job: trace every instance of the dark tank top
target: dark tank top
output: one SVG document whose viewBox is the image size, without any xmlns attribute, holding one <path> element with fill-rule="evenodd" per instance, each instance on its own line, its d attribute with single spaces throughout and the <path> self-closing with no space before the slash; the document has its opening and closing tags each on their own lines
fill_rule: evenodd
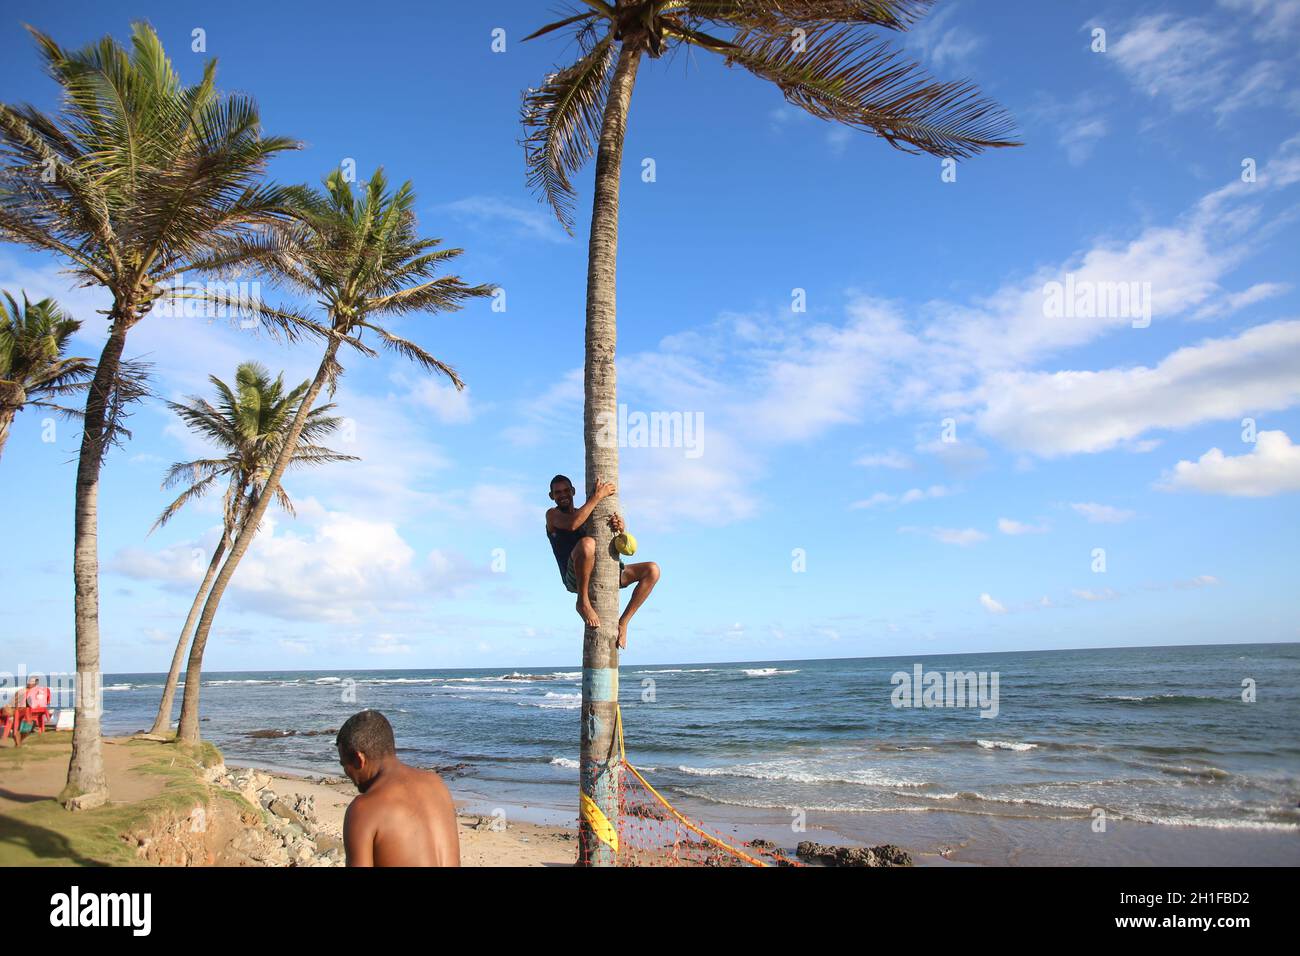
<svg viewBox="0 0 1300 956">
<path fill-rule="evenodd" d="M 562 577 L 565 575 L 571 553 L 577 542 L 584 536 L 582 530 L 567 531 L 547 528 L 547 534 Z"/>
</svg>

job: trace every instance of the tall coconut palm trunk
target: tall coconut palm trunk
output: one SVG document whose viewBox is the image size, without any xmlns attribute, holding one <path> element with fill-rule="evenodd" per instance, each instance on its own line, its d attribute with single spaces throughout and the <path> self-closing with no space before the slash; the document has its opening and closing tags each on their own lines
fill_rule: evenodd
<svg viewBox="0 0 1300 956">
<path fill-rule="evenodd" d="M 587 496 L 591 496 L 598 481 L 618 482 L 616 367 L 616 271 L 621 160 L 630 103 L 641 51 L 625 46 L 620 51 L 603 117 L 595 170 L 595 191 L 590 234 L 586 318 L 584 383 L 584 435 Z M 614 847 L 600 837 L 600 817 L 591 811 L 588 800 L 617 832 L 620 767 L 616 743 L 616 715 L 618 692 L 619 563 L 611 547 L 613 534 L 606 519 L 617 511 L 616 495 L 603 499 L 590 516 L 584 531 L 596 541 L 596 562 L 591 579 L 591 597 L 601 627 L 584 629 L 581 725 L 580 782 L 583 798 L 580 807 L 580 864 L 597 866 L 614 865 L 618 859 Z"/>
<path fill-rule="evenodd" d="M 88 392 L 75 488 L 74 565 L 75 665 L 76 672 L 75 715 L 71 754 L 66 785 L 59 798 L 68 809 L 89 809 L 107 802 L 108 791 L 102 763 L 101 720 L 102 680 L 100 657 L 97 516 L 99 482 L 108 428 L 107 416 L 129 329 L 134 319 L 133 310 L 117 308 L 110 316 L 110 332 Z"/>
<path fill-rule="evenodd" d="M 4 395 L 0 394 L 0 456 L 1 458 L 17 411 L 17 406 L 11 406 L 4 402 Z M 4 386 L 0 383 L 0 392 L 3 391 Z"/>
<path fill-rule="evenodd" d="M 292 458 L 312 407 L 321 390 L 337 368 L 335 357 L 339 347 L 339 337 L 332 337 L 314 379 L 302 399 L 274 466 L 254 504 L 241 522 L 227 558 L 215 580 L 205 602 L 190 649 L 176 741 L 193 746 L 199 742 L 199 704 L 202 661 L 206 645 L 217 609 L 230 580 L 256 534 L 261 521 Z"/>
<path fill-rule="evenodd" d="M 170 730 L 170 721 L 181 667 L 193 628 L 221 564 L 221 560 L 230 544 L 231 534 L 227 528 L 214 552 L 185 622 L 174 653 L 157 715 L 149 733 L 156 735 L 164 735 Z"/>
</svg>

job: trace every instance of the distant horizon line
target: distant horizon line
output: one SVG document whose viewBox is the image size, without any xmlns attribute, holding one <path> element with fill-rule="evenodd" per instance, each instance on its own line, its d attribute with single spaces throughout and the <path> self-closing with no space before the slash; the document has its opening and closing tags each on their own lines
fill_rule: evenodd
<svg viewBox="0 0 1300 956">
<path fill-rule="evenodd" d="M 901 655 L 834 657 L 790 659 L 756 659 L 721 661 L 647 662 L 625 666 L 638 667 L 698 666 L 715 665 L 815 663 L 827 661 L 888 660 L 947 657 L 1071 653 L 1085 651 L 1112 651 L 1127 650 L 1266 646 L 1273 647 L 1300 645 L 1300 641 L 1254 641 L 1211 644 L 1166 644 L 995 651 L 974 651 Z M 507 670 L 515 671 L 538 670 L 563 671 L 582 670 L 581 665 L 497 665 L 470 667 L 343 668 L 339 669 L 317 668 L 303 669 L 287 668 L 256 670 L 220 670 L 204 671 L 204 675 L 295 673 L 334 673 L 341 674 L 372 671 L 460 671 Z M 166 672 L 147 672 L 123 671 L 119 672 L 105 672 L 105 676 L 141 675 L 166 677 Z"/>
</svg>

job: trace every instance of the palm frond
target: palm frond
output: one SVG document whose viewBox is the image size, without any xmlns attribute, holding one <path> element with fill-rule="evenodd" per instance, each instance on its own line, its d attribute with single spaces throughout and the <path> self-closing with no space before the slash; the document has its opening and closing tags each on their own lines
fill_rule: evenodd
<svg viewBox="0 0 1300 956">
<path fill-rule="evenodd" d="M 529 187 L 543 195 L 566 230 L 572 235 L 575 194 L 570 177 L 594 155 L 617 53 L 612 31 L 574 64 L 546 77 L 541 87 L 525 91 L 521 109 L 521 121 L 526 133 L 523 143 Z"/>
</svg>

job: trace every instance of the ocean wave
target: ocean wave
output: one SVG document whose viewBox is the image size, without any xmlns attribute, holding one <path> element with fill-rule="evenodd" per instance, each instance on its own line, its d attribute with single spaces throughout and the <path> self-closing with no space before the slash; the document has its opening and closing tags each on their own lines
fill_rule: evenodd
<svg viewBox="0 0 1300 956">
<path fill-rule="evenodd" d="M 202 682 L 203 686 L 243 685 L 276 684 L 283 682 L 277 679 L 224 679 L 220 680 L 211 680 Z"/>
<path fill-rule="evenodd" d="M 477 693 L 508 694 L 516 694 L 521 692 L 524 688 L 514 687 L 486 687 L 474 685 L 468 685 L 451 688 L 437 688 L 440 690 L 453 690 L 461 692 L 470 691 Z"/>
<path fill-rule="evenodd" d="M 689 776 L 706 777 L 731 777 L 769 781 L 809 784 L 821 784 L 834 783 L 887 788 L 920 788 L 934 786 L 931 782 L 908 780 L 887 776 L 872 768 L 857 771 L 839 772 L 814 769 L 802 769 L 779 763 L 756 763 L 723 767 L 693 767 L 679 764 L 676 770 Z"/>
<path fill-rule="evenodd" d="M 1007 750 L 1021 752 L 1036 749 L 1039 744 L 1022 742 L 977 739 L 976 744 L 983 749 L 998 750 Z"/>
<path fill-rule="evenodd" d="M 568 698 L 562 699 L 549 699 L 541 698 L 515 701 L 516 706 L 546 709 L 581 709 L 581 695 L 572 695 L 572 699 Z"/>
<path fill-rule="evenodd" d="M 551 681 L 576 680 L 581 678 L 581 671 L 554 672 L 546 674 L 524 674 L 518 671 L 503 675 L 478 677 L 452 678 L 445 679 L 447 683 L 475 683 L 513 681 L 537 681 L 544 682 Z"/>
<path fill-rule="evenodd" d="M 579 761 L 564 757 L 554 757 L 548 762 L 552 765 L 567 769 L 577 770 L 581 768 Z"/>
<path fill-rule="evenodd" d="M 133 689 L 133 685 L 128 683 L 123 684 L 116 684 L 108 686 L 102 688 L 103 691 L 124 691 Z"/>
<path fill-rule="evenodd" d="M 627 671 L 628 674 L 653 674 L 676 673 L 709 673 L 716 672 L 714 668 L 672 668 L 668 669 L 648 669 L 631 671 Z"/>
<path fill-rule="evenodd" d="M 1178 765 L 1180 766 L 1164 766 L 1155 768 L 1162 773 L 1177 776 L 1184 776 L 1198 779 L 1221 780 L 1227 779 L 1233 776 L 1230 772 L 1213 766 L 1195 767 Z"/>
<path fill-rule="evenodd" d="M 741 672 L 749 677 L 765 677 L 790 674 L 799 673 L 798 669 L 781 670 L 776 668 L 760 668 L 756 669 L 742 669 Z"/>
<path fill-rule="evenodd" d="M 1205 695 L 1196 695 L 1163 693 L 1151 695 L 1097 695 L 1089 698 L 1095 702 L 1119 703 L 1123 704 L 1170 705 L 1231 702 L 1231 698 L 1227 698 Z"/>
<path fill-rule="evenodd" d="M 426 684 L 441 683 L 445 679 L 439 678 L 365 678 L 354 681 L 357 683 L 382 685 L 389 684 Z M 323 682 L 318 680 L 317 683 Z"/>
</svg>

